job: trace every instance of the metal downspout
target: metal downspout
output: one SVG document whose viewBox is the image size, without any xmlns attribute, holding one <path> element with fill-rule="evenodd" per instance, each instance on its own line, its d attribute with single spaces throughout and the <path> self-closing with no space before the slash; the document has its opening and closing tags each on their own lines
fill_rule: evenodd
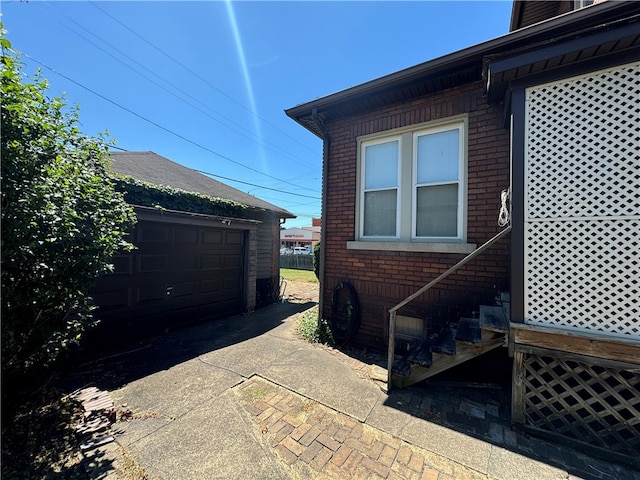
<svg viewBox="0 0 640 480">
<path fill-rule="evenodd" d="M 323 155 L 322 178 L 321 217 L 321 238 L 320 257 L 319 280 L 319 291 L 318 328 L 323 315 L 325 286 L 325 262 L 326 240 L 326 198 L 327 180 L 330 138 L 318 117 L 317 108 L 312 108 L 312 117 L 321 131 L 323 136 Z"/>
</svg>

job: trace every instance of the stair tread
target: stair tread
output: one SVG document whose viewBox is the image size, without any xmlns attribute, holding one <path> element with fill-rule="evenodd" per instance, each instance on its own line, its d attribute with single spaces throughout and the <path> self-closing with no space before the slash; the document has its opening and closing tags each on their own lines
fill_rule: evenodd
<svg viewBox="0 0 640 480">
<path fill-rule="evenodd" d="M 506 332 L 509 328 L 509 321 L 502 306 L 492 306 L 482 305 L 480 308 L 480 328 L 500 332 Z"/>
<path fill-rule="evenodd" d="M 407 358 L 408 363 L 412 365 L 416 365 L 424 367 L 429 367 L 432 363 L 433 359 L 432 354 L 432 346 L 430 340 L 425 340 L 420 343 L 413 349 L 412 349 Z"/>
<path fill-rule="evenodd" d="M 393 366 L 394 386 L 402 388 L 416 383 L 469 360 L 489 351 L 506 345 L 505 340 L 510 327 L 510 292 L 501 292 L 496 299 L 497 305 L 481 305 L 479 318 L 471 318 L 461 317 L 454 329 L 451 325 L 446 326 L 436 333 L 421 341 L 417 339 L 411 340 L 413 347 L 402 359 L 396 361 Z"/>
<path fill-rule="evenodd" d="M 456 340 L 466 343 L 479 344 L 482 342 L 482 334 L 479 319 L 474 318 L 460 317 L 456 333 Z"/>
<path fill-rule="evenodd" d="M 422 368 L 415 365 L 412 368 L 409 375 L 400 376 L 396 376 L 393 381 L 395 387 L 403 388 L 426 379 L 472 359 L 486 352 L 504 345 L 504 336 L 502 335 L 485 342 L 479 346 L 462 344 L 457 355 L 454 356 L 441 354 L 434 354 L 432 365 L 427 368 Z"/>
<path fill-rule="evenodd" d="M 436 337 L 432 339 L 431 349 L 433 352 L 442 353 L 450 355 L 456 355 L 456 346 L 455 341 L 456 333 L 454 329 L 450 326 L 446 326 L 440 331 Z"/>
<path fill-rule="evenodd" d="M 411 372 L 411 366 L 408 362 L 406 357 L 404 357 L 394 362 L 393 367 L 393 371 L 392 369 L 393 374 L 399 375 L 405 377 L 409 376 Z"/>
</svg>

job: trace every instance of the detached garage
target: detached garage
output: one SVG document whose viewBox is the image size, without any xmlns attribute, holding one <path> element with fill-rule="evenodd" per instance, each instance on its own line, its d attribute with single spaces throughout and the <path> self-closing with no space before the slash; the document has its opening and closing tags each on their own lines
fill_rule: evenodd
<svg viewBox="0 0 640 480">
<path fill-rule="evenodd" d="M 114 272 L 102 278 L 93 291 L 103 332 L 128 330 L 134 333 L 152 333 L 183 324 L 239 313 L 247 313 L 277 299 L 279 280 L 279 234 L 282 220 L 294 216 L 286 211 L 151 152 L 111 153 L 114 179 L 128 202 L 134 206 L 138 220 L 129 240 L 137 247 L 131 252 L 124 252 L 114 257 Z"/>
</svg>

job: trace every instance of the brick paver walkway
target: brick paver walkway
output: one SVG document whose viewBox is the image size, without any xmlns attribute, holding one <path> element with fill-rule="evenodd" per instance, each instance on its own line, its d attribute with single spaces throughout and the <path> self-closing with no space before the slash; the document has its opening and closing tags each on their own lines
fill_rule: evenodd
<svg viewBox="0 0 640 480">
<path fill-rule="evenodd" d="M 290 467 L 294 478 L 370 479 L 411 479 L 434 480 L 465 479 L 487 479 L 483 475 L 416 447 L 302 396 L 258 377 L 252 377 L 235 388 L 235 393 L 246 410 L 254 420 L 258 429 L 281 460 Z"/>
</svg>

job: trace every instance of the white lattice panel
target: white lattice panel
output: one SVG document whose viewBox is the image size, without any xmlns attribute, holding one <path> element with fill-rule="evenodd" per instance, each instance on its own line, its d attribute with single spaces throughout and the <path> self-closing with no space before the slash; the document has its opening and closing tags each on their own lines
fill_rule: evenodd
<svg viewBox="0 0 640 480">
<path fill-rule="evenodd" d="M 526 214 L 528 218 L 640 215 L 640 202 L 638 195 L 640 180 L 639 166 L 640 158 L 640 63 L 625 67 L 532 88 L 527 91 L 527 181 Z"/>
<path fill-rule="evenodd" d="M 528 322 L 561 327 L 574 327 L 580 329 L 640 337 L 640 221 L 613 220 L 608 221 L 528 222 L 525 233 L 527 239 L 525 253 L 526 271 L 525 289 Z"/>
<path fill-rule="evenodd" d="M 527 323 L 593 331 L 640 338 L 640 155 L 640 62 L 533 88 L 527 90 L 525 209 L 525 317 Z"/>
</svg>

